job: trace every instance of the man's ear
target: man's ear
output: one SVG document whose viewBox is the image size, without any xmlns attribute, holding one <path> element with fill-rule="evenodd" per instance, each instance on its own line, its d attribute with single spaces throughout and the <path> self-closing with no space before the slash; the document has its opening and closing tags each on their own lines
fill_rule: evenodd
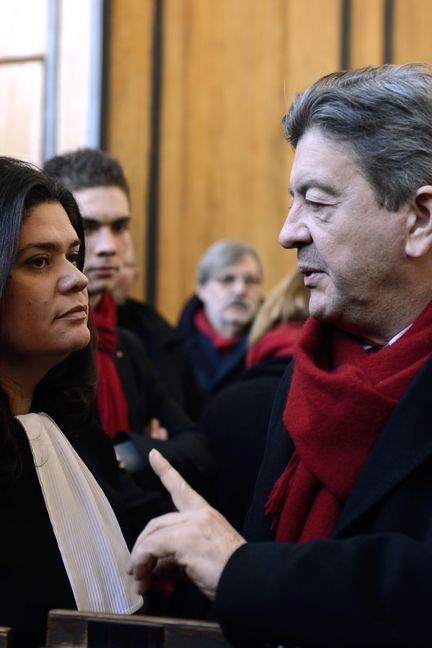
<svg viewBox="0 0 432 648">
<path fill-rule="evenodd" d="M 419 188 L 414 198 L 411 203 L 411 210 L 409 211 L 407 219 L 408 231 L 405 249 L 407 255 L 414 258 L 425 256 L 432 248 L 432 185 L 426 185 Z"/>
</svg>

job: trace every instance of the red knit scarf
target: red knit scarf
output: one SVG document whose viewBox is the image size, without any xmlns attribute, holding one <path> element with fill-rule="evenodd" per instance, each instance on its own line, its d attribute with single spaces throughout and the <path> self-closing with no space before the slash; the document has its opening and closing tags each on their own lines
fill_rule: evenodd
<svg viewBox="0 0 432 648">
<path fill-rule="evenodd" d="M 266 514 L 275 514 L 276 540 L 302 543 L 309 540 L 330 537 L 342 508 L 367 457 L 383 426 L 415 375 L 432 352 L 432 301 L 404 335 L 393 344 L 375 352 L 366 351 L 357 340 L 311 318 L 305 324 L 295 356 L 295 367 L 283 419 L 295 446 L 295 450 L 286 468 L 275 484 L 266 506 Z"/>
<path fill-rule="evenodd" d="M 205 313 L 204 308 L 199 308 L 196 312 L 194 318 L 194 324 L 199 331 L 211 339 L 214 348 L 223 354 L 232 350 L 236 345 L 238 341 L 238 337 L 223 338 L 219 336 L 209 321 Z"/>
<path fill-rule="evenodd" d="M 96 398 L 101 425 L 107 434 L 113 439 L 119 431 L 129 431 L 128 407 L 120 380 L 112 356 L 116 349 L 117 341 L 116 331 L 117 317 L 116 305 L 110 293 L 105 293 L 100 303 L 94 311 L 94 316 L 98 333 L 97 356 L 97 362 L 98 380 Z"/>
</svg>

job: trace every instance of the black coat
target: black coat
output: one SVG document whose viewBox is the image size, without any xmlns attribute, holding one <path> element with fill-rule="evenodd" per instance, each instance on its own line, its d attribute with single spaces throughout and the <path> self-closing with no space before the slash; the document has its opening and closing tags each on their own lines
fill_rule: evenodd
<svg viewBox="0 0 432 648">
<path fill-rule="evenodd" d="M 14 648 L 35 648 L 44 644 L 48 611 L 53 608 L 76 609 L 76 605 L 48 514 L 34 465 L 30 446 L 23 428 L 16 421 L 14 434 L 22 460 L 21 471 L 15 479 L 9 478 L 2 480 L 0 498 L 0 625 L 12 626 L 14 631 Z M 63 431 L 102 487 L 118 517 L 129 540 L 124 521 L 122 504 L 117 493 L 118 483 L 118 469 L 111 442 L 96 423 L 90 423 L 71 432 L 62 426 Z"/>
<path fill-rule="evenodd" d="M 163 384 L 168 392 L 181 406 L 192 419 L 198 419 L 205 399 L 205 395 L 198 386 L 188 355 L 183 345 L 183 341 L 178 331 L 172 326 L 148 304 L 127 298 L 125 303 L 118 307 L 118 324 L 121 328 L 129 330 L 136 334 L 144 345 L 147 355 L 157 370 Z"/>
<path fill-rule="evenodd" d="M 148 459 L 148 454 L 152 448 L 157 448 L 194 487 L 205 495 L 214 471 L 214 462 L 208 441 L 178 404 L 169 394 L 162 383 L 158 374 L 148 357 L 139 338 L 129 331 L 117 328 L 118 342 L 114 360 L 127 401 L 131 431 L 130 435 L 119 435 L 114 442 L 122 441 L 127 436 L 131 438 L 140 451 L 142 463 L 140 471 L 136 474 L 136 478 L 141 487 L 148 492 L 152 490 L 166 494 L 165 490 L 151 469 Z M 144 428 L 153 417 L 158 418 L 162 426 L 167 428 L 169 435 L 169 441 L 154 440 L 144 435 Z M 162 513 L 161 509 L 155 513 Z"/>
<path fill-rule="evenodd" d="M 201 422 L 201 430 L 208 436 L 216 462 L 217 471 L 212 492 L 209 499 L 211 504 L 224 515 L 235 528 L 241 530 L 246 512 L 250 505 L 257 475 L 263 457 L 269 420 L 274 399 L 282 376 L 291 359 L 287 358 L 267 358 L 246 371 L 240 381 L 224 389 L 213 398 Z"/>
<path fill-rule="evenodd" d="M 432 429 L 431 420 L 432 360 L 429 360 L 414 379 L 382 431 L 356 481 L 331 538 L 302 544 L 274 543 L 270 522 L 263 514 L 263 506 L 276 479 L 285 467 L 294 447 L 281 421 L 285 404 L 290 377 L 289 369 L 281 384 L 273 410 L 266 449 L 245 531 L 250 542 L 235 552 L 223 572 L 216 596 L 216 612 L 226 634 L 238 646 L 262 646 L 266 642 L 290 646 L 321 647 L 428 647 L 432 645 L 432 616 L 430 612 L 432 597 Z"/>
<path fill-rule="evenodd" d="M 209 395 L 213 395 L 239 379 L 243 373 L 249 327 L 246 327 L 239 337 L 236 346 L 229 352 L 222 355 L 213 345 L 209 337 L 201 332 L 195 327 L 194 320 L 195 314 L 202 306 L 202 302 L 195 294 L 186 304 L 181 314 L 178 326 L 198 382 L 202 390 Z"/>
</svg>

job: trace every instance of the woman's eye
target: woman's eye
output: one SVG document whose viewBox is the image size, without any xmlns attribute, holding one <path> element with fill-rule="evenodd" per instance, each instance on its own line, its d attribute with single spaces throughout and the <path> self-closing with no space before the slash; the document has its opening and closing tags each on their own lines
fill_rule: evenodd
<svg viewBox="0 0 432 648">
<path fill-rule="evenodd" d="M 48 264 L 48 259 L 45 257 L 38 257 L 31 259 L 30 259 L 27 264 L 34 268 L 41 269 L 45 268 Z"/>
</svg>

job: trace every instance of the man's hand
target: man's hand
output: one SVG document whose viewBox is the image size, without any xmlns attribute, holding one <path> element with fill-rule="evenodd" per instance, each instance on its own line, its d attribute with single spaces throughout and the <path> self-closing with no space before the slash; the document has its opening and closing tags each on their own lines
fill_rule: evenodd
<svg viewBox="0 0 432 648">
<path fill-rule="evenodd" d="M 166 428 L 161 426 L 158 418 L 152 418 L 149 422 L 149 424 L 145 427 L 144 432 L 145 435 L 151 438 L 159 440 L 164 441 L 168 440 L 168 432 Z"/>
<path fill-rule="evenodd" d="M 183 569 L 187 575 L 202 591 L 208 598 L 213 599 L 222 572 L 228 560 L 235 550 L 246 542 L 219 512 L 211 507 L 199 494 L 194 491 L 180 475 L 162 456 L 157 450 L 152 450 L 149 455 L 151 466 L 169 492 L 178 511 L 155 518 L 150 521 L 138 538 L 132 551 L 129 572 L 133 574 L 137 582 L 137 591 L 144 592 L 150 588 L 153 575 L 166 570 L 167 565 L 175 565 Z"/>
</svg>

